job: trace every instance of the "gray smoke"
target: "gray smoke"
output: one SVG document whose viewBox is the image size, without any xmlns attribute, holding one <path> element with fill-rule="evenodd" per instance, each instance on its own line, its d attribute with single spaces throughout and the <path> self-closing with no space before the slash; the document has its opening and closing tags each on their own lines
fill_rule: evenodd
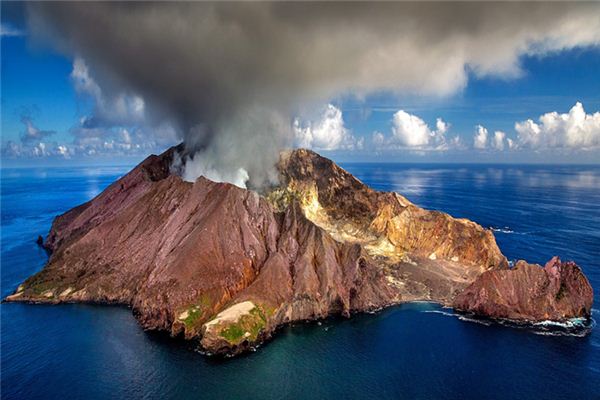
<svg viewBox="0 0 600 400">
<path fill-rule="evenodd" d="M 545 54 L 552 51 L 600 43 L 600 4 L 596 3 L 344 3 L 340 2 L 274 3 L 80 3 L 33 3 L 29 8 L 30 28 L 38 39 L 47 38 L 68 54 L 84 59 L 104 93 L 134 93 L 145 100 L 147 120 L 156 124 L 168 120 L 177 128 L 194 157 L 186 162 L 184 175 L 189 179 L 212 170 L 213 177 L 233 181 L 243 180 L 246 172 L 251 186 L 259 186 L 273 180 L 272 168 L 281 147 L 291 145 L 291 117 L 309 106 L 341 95 L 364 96 L 382 91 L 444 97 L 465 87 L 469 74 L 513 78 L 520 75 L 519 57 L 525 54 Z"/>
</svg>

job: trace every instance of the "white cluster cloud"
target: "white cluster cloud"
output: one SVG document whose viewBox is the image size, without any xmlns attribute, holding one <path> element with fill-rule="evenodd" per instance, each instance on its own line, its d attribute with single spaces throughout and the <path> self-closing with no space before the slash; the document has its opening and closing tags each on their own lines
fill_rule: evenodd
<svg viewBox="0 0 600 400">
<path fill-rule="evenodd" d="M 505 146 L 506 133 L 501 131 L 494 131 L 494 136 L 492 140 L 492 147 L 499 151 L 500 151 L 504 150 Z"/>
<path fill-rule="evenodd" d="M 430 142 L 438 133 L 437 131 L 431 131 L 428 125 L 420 118 L 415 115 L 410 114 L 402 110 L 400 110 L 394 114 L 392 131 L 393 137 L 399 144 L 408 147 L 413 147 L 428 146 Z M 440 119 L 438 119 L 438 123 L 443 127 L 444 133 L 446 129 L 445 123 Z"/>
<path fill-rule="evenodd" d="M 12 141 L 4 142 L 2 148 L 2 156 L 8 158 L 34 157 L 35 158 L 44 157 L 69 158 L 76 156 L 144 156 L 150 153 L 164 150 L 151 143 L 124 143 L 114 139 L 107 139 L 102 141 L 98 140 L 68 143 L 59 143 L 55 141 L 49 142 L 35 142 L 26 144 Z"/>
<path fill-rule="evenodd" d="M 56 142 L 17 142 L 10 140 L 3 143 L 1 151 L 3 157 L 10 158 L 31 157 L 35 158 L 48 157 L 54 157 L 69 158 L 73 154 L 66 146 L 57 144 Z"/>
<path fill-rule="evenodd" d="M 553 148 L 566 148 L 587 150 L 600 147 L 600 111 L 593 114 L 587 114 L 584 109 L 582 103 L 578 102 L 566 113 L 560 114 L 556 111 L 547 113 L 539 117 L 539 124 L 530 119 L 515 123 L 515 129 L 518 134 L 519 144 L 522 146 L 536 149 Z"/>
<path fill-rule="evenodd" d="M 295 139 L 295 143 L 297 147 L 302 147 L 328 151 L 337 150 L 349 150 L 362 149 L 364 141 L 363 139 L 357 140 L 345 126 L 341 110 L 329 103 L 321 116 L 319 120 L 315 122 L 301 123 L 297 117 L 293 123 L 293 128 Z"/>
<path fill-rule="evenodd" d="M 386 137 L 382 132 L 376 131 L 374 131 L 372 137 L 372 141 L 376 149 L 384 148 L 383 147 L 386 142 Z"/>
<path fill-rule="evenodd" d="M 486 127 L 480 124 L 475 126 L 472 148 L 479 151 L 496 151 L 501 152 L 506 150 L 566 148 L 573 150 L 587 150 L 600 148 L 600 111 L 590 114 L 586 113 L 581 103 L 577 102 L 568 113 L 549 112 L 539 117 L 539 124 L 530 119 L 515 123 L 515 129 L 518 135 L 516 139 L 509 137 L 506 132 L 497 129 L 492 135 Z M 449 140 L 445 137 L 450 125 L 440 118 L 437 119 L 435 130 L 431 129 L 422 119 L 403 110 L 400 110 L 394 114 L 392 122 L 392 136 L 388 137 L 379 131 L 373 132 L 372 141 L 375 149 L 400 149 L 435 150 L 464 149 L 458 136 Z"/>
<path fill-rule="evenodd" d="M 12 158 L 25 156 L 36 157 L 45 157 L 59 154 L 59 150 L 56 150 L 57 146 L 56 142 L 48 142 L 48 138 L 57 132 L 49 130 L 42 130 L 35 125 L 33 119 L 29 114 L 29 109 L 21 117 L 21 122 L 24 126 L 24 131 L 21 133 L 19 142 L 10 140 L 2 144 L 2 155 Z"/>
<path fill-rule="evenodd" d="M 537 123 L 530 119 L 515 123 L 514 127 L 517 134 L 517 139 L 510 138 L 504 131 L 495 131 L 493 137 L 488 137 L 488 130 L 481 125 L 477 125 L 473 140 L 473 148 L 479 150 L 495 150 L 499 151 L 520 149 L 541 150 L 560 148 L 574 150 L 587 150 L 600 148 L 600 111 L 587 115 L 581 102 L 577 102 L 568 113 L 549 112 L 540 116 Z"/>
<path fill-rule="evenodd" d="M 484 149 L 487 147 L 488 135 L 488 130 L 484 127 L 481 125 L 477 125 L 476 128 L 476 133 L 474 137 L 473 147 L 476 149 Z"/>
<path fill-rule="evenodd" d="M 167 132 L 151 135 L 138 128 L 84 128 L 80 126 L 71 129 L 71 133 L 74 137 L 72 141 L 67 143 L 47 140 L 56 132 L 42 130 L 36 127 L 30 118 L 22 117 L 22 121 L 25 126 L 25 130 L 18 142 L 11 140 L 4 142 L 1 149 L 2 156 L 8 158 L 32 157 L 36 158 L 45 157 L 68 158 L 76 156 L 141 156 L 162 151 L 167 147 L 177 142 L 175 132 L 170 132 L 171 139 L 167 139 L 170 127 L 163 127 Z"/>
<path fill-rule="evenodd" d="M 431 128 L 424 120 L 417 116 L 409 113 L 403 110 L 399 110 L 393 115 L 392 122 L 392 133 L 389 137 L 378 131 L 374 132 L 372 138 L 373 144 L 376 150 L 393 149 L 406 149 L 428 151 L 443 151 L 460 146 L 460 140 L 457 136 L 448 140 L 446 134 L 451 126 L 441 118 L 437 118 L 435 130 Z"/>
<path fill-rule="evenodd" d="M 473 148 L 479 150 L 485 150 L 489 149 L 498 151 L 502 151 L 506 148 L 511 149 L 515 148 L 515 143 L 512 138 L 507 138 L 506 132 L 500 131 L 495 131 L 492 137 L 489 134 L 488 129 L 481 125 L 476 125 L 476 131 L 473 138 Z"/>
</svg>

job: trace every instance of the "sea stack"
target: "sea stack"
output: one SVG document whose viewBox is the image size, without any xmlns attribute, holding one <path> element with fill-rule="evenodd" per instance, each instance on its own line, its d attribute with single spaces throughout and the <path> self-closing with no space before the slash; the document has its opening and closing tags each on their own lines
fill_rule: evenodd
<svg viewBox="0 0 600 400">
<path fill-rule="evenodd" d="M 44 269 L 24 282 L 7 300 L 44 303 L 87 302 L 129 305 L 144 328 L 168 331 L 173 335 L 197 340 L 208 353 L 238 354 L 269 338 L 278 326 L 295 321 L 315 319 L 377 309 L 404 302 L 430 301 L 489 317 L 534 321 L 589 317 L 593 296 L 589 283 L 577 265 L 553 259 L 545 267 L 519 262 L 512 269 L 497 245 L 492 232 L 471 221 L 420 208 L 399 194 L 374 191 L 331 161 L 304 148 L 283 153 L 279 163 L 280 185 L 258 192 L 200 177 L 193 183 L 185 181 L 170 168 L 176 153 L 184 151 L 182 145 L 148 158 L 92 200 L 57 217 L 43 245 L 52 253 Z"/>
</svg>

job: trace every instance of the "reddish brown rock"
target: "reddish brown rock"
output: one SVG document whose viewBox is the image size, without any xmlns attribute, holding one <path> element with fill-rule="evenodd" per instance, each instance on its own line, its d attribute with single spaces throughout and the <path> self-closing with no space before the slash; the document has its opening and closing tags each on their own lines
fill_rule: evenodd
<svg viewBox="0 0 600 400">
<path fill-rule="evenodd" d="M 536 264 L 529 264 L 522 260 L 517 262 L 513 268 L 509 269 L 484 272 L 479 278 L 455 298 L 453 305 L 456 309 L 494 318 L 498 318 L 525 321 L 539 321 L 544 320 L 563 321 L 576 317 L 582 317 L 589 318 L 593 301 L 593 292 L 591 286 L 579 267 L 574 262 L 563 262 L 557 257 L 553 257 L 543 268 Z"/>
<path fill-rule="evenodd" d="M 498 248 L 492 233 L 473 222 L 417 207 L 399 194 L 375 192 L 329 160 L 307 150 L 297 150 L 284 154 L 279 165 L 281 184 L 261 195 L 226 183 L 216 183 L 201 177 L 193 183 L 185 182 L 170 170 L 174 155 L 185 150 L 180 146 L 157 156 L 151 156 L 92 200 L 56 218 L 44 246 L 53 252 L 44 269 L 24 282 L 7 300 L 50 303 L 71 302 L 117 303 L 129 305 L 144 328 L 162 330 L 191 339 L 200 339 L 203 347 L 213 353 L 237 353 L 267 338 L 279 325 L 294 321 L 321 318 L 334 314 L 346 315 L 408 301 L 425 300 L 451 305 L 455 297 L 476 280 L 483 272 L 500 270 L 507 273 L 508 263 Z M 572 292 L 569 286 L 564 295 L 568 298 Z"/>
</svg>

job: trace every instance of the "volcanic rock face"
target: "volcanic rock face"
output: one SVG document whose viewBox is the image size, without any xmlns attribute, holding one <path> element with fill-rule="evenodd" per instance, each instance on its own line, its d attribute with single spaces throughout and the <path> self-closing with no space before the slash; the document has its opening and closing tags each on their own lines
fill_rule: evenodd
<svg viewBox="0 0 600 400">
<path fill-rule="evenodd" d="M 543 268 L 539 265 L 529 264 L 524 261 L 518 261 L 512 269 L 487 271 L 455 298 L 453 305 L 456 309 L 496 318 L 531 321 L 548 320 L 562 321 L 574 316 L 589 317 L 593 299 L 592 288 L 578 266 L 572 262 L 562 262 L 558 257 L 554 257 Z"/>
<path fill-rule="evenodd" d="M 329 160 L 307 150 L 297 150 L 283 154 L 279 166 L 281 184 L 262 195 L 225 183 L 216 183 L 201 177 L 194 183 L 185 182 L 170 170 L 175 154 L 184 150 L 181 146 L 150 157 L 94 199 L 56 218 L 44 245 L 53 252 L 45 268 L 22 284 L 7 300 L 37 302 L 91 302 L 129 304 L 144 328 L 164 330 L 189 339 L 199 338 L 203 347 L 211 353 L 237 353 L 269 337 L 277 326 L 290 322 L 375 309 L 407 301 L 428 300 L 496 317 L 560 319 L 589 315 L 593 296 L 587 280 L 573 263 L 531 271 L 521 277 L 524 263 L 511 271 L 492 234 L 474 222 L 419 208 L 398 194 L 373 191 Z M 529 291 L 535 281 L 548 301 L 530 300 L 539 293 Z M 553 290 L 541 288 L 545 282 L 545 276 Z M 485 295 L 500 286 L 494 296 Z M 502 315 L 497 310 L 513 310 Z"/>
</svg>

